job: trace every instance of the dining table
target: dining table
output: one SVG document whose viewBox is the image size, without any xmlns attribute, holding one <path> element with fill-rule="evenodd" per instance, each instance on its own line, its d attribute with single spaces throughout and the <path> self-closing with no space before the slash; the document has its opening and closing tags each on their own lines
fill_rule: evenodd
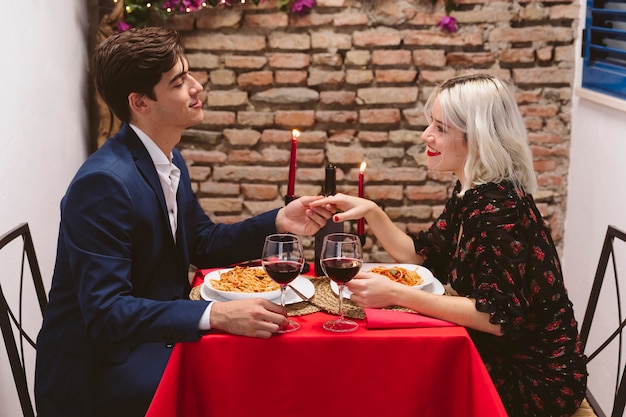
<svg viewBox="0 0 626 417">
<path fill-rule="evenodd" d="M 289 417 L 349 416 L 370 417 L 387 416 L 402 417 L 507 416 L 506 412 L 486 368 L 465 327 L 424 317 L 424 321 L 414 321 L 413 312 L 397 311 L 363 310 L 363 317 L 353 316 L 360 328 L 347 334 L 329 332 L 322 327 L 324 322 L 337 317 L 331 310 L 315 309 L 313 312 L 297 313 L 293 318 L 302 326 L 297 331 L 275 335 L 268 339 L 232 335 L 218 331 L 211 331 L 196 342 L 176 343 L 146 417 L 242 417 L 255 416 Z M 209 270 L 199 270 L 193 284 L 198 287 Z M 320 288 L 322 278 L 308 277 Z"/>
</svg>

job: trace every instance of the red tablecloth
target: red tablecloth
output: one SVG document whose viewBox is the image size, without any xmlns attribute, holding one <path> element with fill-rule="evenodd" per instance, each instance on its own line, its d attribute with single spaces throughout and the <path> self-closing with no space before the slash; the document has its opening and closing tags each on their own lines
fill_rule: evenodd
<svg viewBox="0 0 626 417">
<path fill-rule="evenodd" d="M 363 325 L 356 333 L 336 334 L 325 331 L 320 325 L 332 316 L 323 312 L 296 318 L 303 327 L 298 331 L 265 339 L 259 339 L 220 334 L 205 335 L 198 343 L 177 343 L 146 417 L 223 417 L 273 416 L 280 417 L 358 416 L 431 417 L 506 416 L 501 401 L 471 340 L 463 327 L 378 330 L 367 330 Z"/>
<path fill-rule="evenodd" d="M 266 339 L 243 337 L 214 332 L 193 343 L 180 343 L 176 345 L 146 417 L 293 417 L 352 417 L 387 416 L 402 417 L 507 416 L 487 371 L 464 327 L 410 328 L 367 330 L 364 321 L 359 321 L 360 327 L 357 331 L 344 334 L 331 333 L 322 328 L 322 323 L 335 316 L 321 312 L 293 318 L 301 324 L 300 330 Z M 199 271 L 193 285 L 200 285 L 206 271 Z"/>
</svg>

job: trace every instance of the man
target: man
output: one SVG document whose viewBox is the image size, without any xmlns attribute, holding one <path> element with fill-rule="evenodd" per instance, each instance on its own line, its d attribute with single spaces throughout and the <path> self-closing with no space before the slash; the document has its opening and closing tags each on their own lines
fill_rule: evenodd
<svg viewBox="0 0 626 417">
<path fill-rule="evenodd" d="M 219 329 L 233 334 L 268 338 L 286 321 L 278 305 L 261 299 L 214 303 L 189 300 L 188 268 L 190 263 L 200 267 L 217 266 L 259 257 L 265 235 L 279 232 L 313 235 L 332 214 L 324 209 L 312 209 L 307 206 L 317 197 L 302 197 L 286 206 L 231 225 L 215 224 L 204 214 L 193 193 L 188 172 L 181 155 L 175 148 L 184 129 L 203 122 L 201 94 L 204 88 L 188 73 L 188 66 L 176 31 L 155 27 L 131 30 L 111 36 L 98 47 L 94 56 L 93 74 L 99 92 L 109 107 L 124 123 L 120 131 L 89 158 L 78 171 L 61 203 L 61 218 L 56 262 L 48 304 L 38 342 L 35 393 L 39 417 L 144 416 L 175 342 L 194 341 L 211 329 Z"/>
</svg>

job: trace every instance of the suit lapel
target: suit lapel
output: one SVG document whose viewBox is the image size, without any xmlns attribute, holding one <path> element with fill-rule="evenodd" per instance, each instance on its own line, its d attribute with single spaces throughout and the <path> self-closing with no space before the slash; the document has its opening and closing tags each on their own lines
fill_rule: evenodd
<svg viewBox="0 0 626 417">
<path fill-rule="evenodd" d="M 144 145 L 132 129 L 128 124 L 124 124 L 120 131 L 120 135 L 126 144 L 132 155 L 139 171 L 154 192 L 158 199 L 160 207 L 162 220 L 165 226 L 165 230 L 171 230 L 167 207 L 161 183 L 153 161 Z M 181 171 L 181 180 L 180 180 L 177 194 L 178 214 L 178 221 L 176 242 L 174 242 L 171 232 L 167 234 L 172 245 L 177 254 L 178 262 L 185 277 L 187 276 L 188 262 L 184 215 L 184 199 L 181 199 L 181 191 L 184 181 L 189 181 L 187 173 L 183 181 L 183 175 L 184 162 L 179 154 L 174 163 Z"/>
<path fill-rule="evenodd" d="M 132 129 L 128 124 L 124 124 L 120 132 L 122 138 L 132 155 L 138 170 L 146 181 L 155 194 L 159 202 L 162 220 L 169 231 L 170 225 L 167 207 L 160 180 L 153 161 L 144 145 Z M 169 235 L 173 244 L 173 238 L 169 233 Z"/>
</svg>

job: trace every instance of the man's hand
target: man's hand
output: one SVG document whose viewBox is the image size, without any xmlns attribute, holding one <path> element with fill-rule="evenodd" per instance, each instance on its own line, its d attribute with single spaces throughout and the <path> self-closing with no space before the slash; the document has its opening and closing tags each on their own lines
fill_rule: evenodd
<svg viewBox="0 0 626 417">
<path fill-rule="evenodd" d="M 278 331 L 279 327 L 287 324 L 288 320 L 283 314 L 282 307 L 267 300 L 259 298 L 254 299 L 240 300 L 235 300 L 227 302 L 214 302 L 211 311 L 210 321 L 211 329 L 219 329 L 231 334 L 263 338 L 268 338 Z"/>
<path fill-rule="evenodd" d="M 280 209 L 276 218 L 276 228 L 279 233 L 290 232 L 299 235 L 313 235 L 322 227 L 323 227 L 331 216 L 332 212 L 328 210 L 326 206 L 316 207 L 310 207 L 311 203 L 322 198 L 322 196 L 303 196 L 291 202 L 286 206 Z"/>
</svg>

